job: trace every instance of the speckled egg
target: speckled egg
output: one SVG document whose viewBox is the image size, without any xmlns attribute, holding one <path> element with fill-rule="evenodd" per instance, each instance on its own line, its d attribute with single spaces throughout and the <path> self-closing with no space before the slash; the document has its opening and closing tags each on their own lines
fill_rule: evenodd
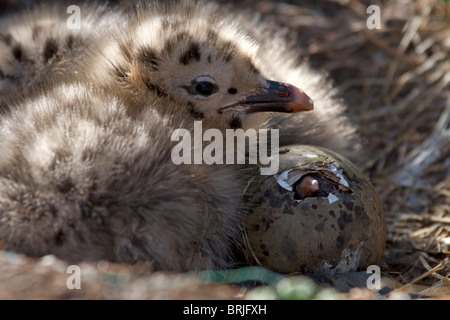
<svg viewBox="0 0 450 320">
<path fill-rule="evenodd" d="M 386 237 L 384 216 L 381 204 L 371 184 L 351 162 L 340 155 L 324 148 L 304 145 L 295 145 L 280 150 L 279 158 L 280 162 L 278 173 L 272 176 L 257 176 L 250 182 L 245 195 L 252 207 L 245 218 L 245 232 L 248 249 L 248 255 L 253 262 L 278 272 L 331 273 L 340 273 L 361 270 L 380 261 L 383 255 Z"/>
</svg>

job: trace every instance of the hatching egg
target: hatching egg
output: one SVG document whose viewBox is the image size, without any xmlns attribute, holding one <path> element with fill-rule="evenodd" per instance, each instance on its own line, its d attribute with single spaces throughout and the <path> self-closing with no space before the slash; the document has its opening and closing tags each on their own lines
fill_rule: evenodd
<svg viewBox="0 0 450 320">
<path fill-rule="evenodd" d="M 386 237 L 384 216 L 381 204 L 371 184 L 351 162 L 339 154 L 323 148 L 305 145 L 294 145 L 279 151 L 279 169 L 276 175 L 254 177 L 247 188 L 245 195 L 252 207 L 246 216 L 244 225 L 249 257 L 253 262 L 278 272 L 331 273 L 344 273 L 363 269 L 380 261 L 383 255 Z"/>
</svg>

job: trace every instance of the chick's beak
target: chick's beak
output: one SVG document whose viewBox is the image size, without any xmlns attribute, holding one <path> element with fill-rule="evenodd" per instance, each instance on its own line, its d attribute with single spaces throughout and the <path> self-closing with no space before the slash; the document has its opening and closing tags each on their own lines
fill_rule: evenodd
<svg viewBox="0 0 450 320">
<path fill-rule="evenodd" d="M 292 85 L 273 81 L 267 81 L 268 85 L 264 92 L 249 96 L 242 100 L 232 104 L 223 107 L 218 110 L 219 113 L 229 110 L 233 110 L 246 113 L 263 112 L 279 112 L 292 113 L 312 110 L 314 106 L 313 100 L 300 89 Z"/>
</svg>

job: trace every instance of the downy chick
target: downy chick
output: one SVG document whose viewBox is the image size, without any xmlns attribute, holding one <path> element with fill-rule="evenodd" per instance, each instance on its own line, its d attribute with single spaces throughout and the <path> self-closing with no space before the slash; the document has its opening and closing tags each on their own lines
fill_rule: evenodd
<svg viewBox="0 0 450 320">
<path fill-rule="evenodd" d="M 108 260 L 118 262 L 152 261 L 156 270 L 185 271 L 195 269 L 223 269 L 232 265 L 230 248 L 239 238 L 240 215 L 244 207 L 240 200 L 243 181 L 236 177 L 235 166 L 175 165 L 171 160 L 172 143 L 169 139 L 174 128 L 181 127 L 191 130 L 192 123 L 187 122 L 179 115 L 162 116 L 151 108 L 175 107 L 171 101 L 154 97 L 143 110 L 138 118 L 130 117 L 121 99 L 87 85 L 74 83 L 54 86 L 37 97 L 25 99 L 0 121 L 0 238 L 6 249 L 34 256 L 53 254 L 69 262 Z"/>
<path fill-rule="evenodd" d="M 240 197 L 248 179 L 246 167 L 223 165 L 174 165 L 171 158 L 171 132 L 179 127 L 192 131 L 192 120 L 204 119 L 206 128 L 217 125 L 223 129 L 242 125 L 234 117 L 254 112 L 273 110 L 290 111 L 308 110 L 312 107 L 308 97 L 297 88 L 266 80 L 248 66 L 249 60 L 244 56 L 230 59 L 235 49 L 225 55 L 226 45 L 212 42 L 201 48 L 189 37 L 174 44 L 173 50 L 185 56 L 172 55 L 160 65 L 166 71 L 149 79 L 162 81 L 161 90 L 158 83 L 153 86 L 146 77 L 149 51 L 138 50 L 142 65 L 135 66 L 137 60 L 129 59 L 129 78 L 118 79 L 116 69 L 122 69 L 108 48 L 126 48 L 116 37 L 109 37 L 106 46 L 95 47 L 91 40 L 98 36 L 92 30 L 91 39 L 81 44 L 88 52 L 75 55 L 78 50 L 68 51 L 55 44 L 54 57 L 45 64 L 40 64 L 39 46 L 25 55 L 31 58 L 31 72 L 19 58 L 11 64 L 21 80 L 7 85 L 3 90 L 12 92 L 7 104 L 10 110 L 0 120 L 0 239 L 8 249 L 34 256 L 52 254 L 71 262 L 102 260 L 121 262 L 153 261 L 156 269 L 183 271 L 193 269 L 217 269 L 232 266 L 231 248 L 239 241 L 241 213 L 246 209 Z M 223 77 L 218 74 L 202 76 L 206 71 L 211 73 L 231 61 Z M 96 60 L 108 61 L 106 65 L 82 63 Z M 238 92 L 233 91 L 229 80 L 241 85 Z M 59 69 L 72 72 L 59 77 L 54 71 Z M 21 91 L 21 81 L 32 88 L 27 92 Z M 114 15 L 109 20 L 110 28 L 121 15 Z M 203 49 L 209 50 L 210 56 L 198 57 Z M 67 39 L 62 35 L 56 43 L 66 43 Z M 218 78 L 221 86 L 220 97 L 217 83 L 213 76 Z M 110 76 L 105 82 L 100 82 L 104 73 Z M 44 40 L 44 50 L 51 40 Z M 227 108 L 236 112 L 228 116 Z"/>
</svg>

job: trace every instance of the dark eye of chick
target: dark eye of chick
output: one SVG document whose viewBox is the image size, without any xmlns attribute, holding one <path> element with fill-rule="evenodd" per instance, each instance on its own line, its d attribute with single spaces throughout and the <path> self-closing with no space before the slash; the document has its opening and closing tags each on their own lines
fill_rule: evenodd
<svg viewBox="0 0 450 320">
<path fill-rule="evenodd" d="M 196 92 L 197 93 L 203 96 L 209 96 L 218 91 L 218 88 L 216 84 L 209 82 L 201 82 L 197 84 L 196 84 L 194 88 Z"/>
</svg>

